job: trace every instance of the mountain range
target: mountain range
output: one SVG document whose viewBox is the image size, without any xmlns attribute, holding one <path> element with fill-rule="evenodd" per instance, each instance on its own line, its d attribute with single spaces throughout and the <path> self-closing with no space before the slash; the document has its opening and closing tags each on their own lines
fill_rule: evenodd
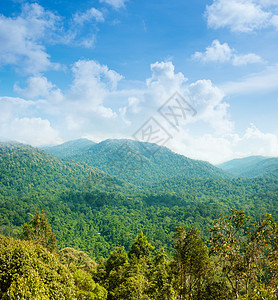
<svg viewBox="0 0 278 300">
<path fill-rule="evenodd" d="M 216 166 L 236 177 L 249 178 L 265 176 L 270 177 L 278 178 L 278 157 L 273 157 L 253 156 L 244 158 L 232 160 L 218 165 Z"/>
<path fill-rule="evenodd" d="M 108 140 L 98 143 L 83 139 L 57 146 L 38 148 L 18 143 L 0 143 L 0 234 L 17 236 L 22 225 L 30 220 L 31 216 L 38 211 L 45 211 L 50 223 L 56 233 L 59 248 L 67 246 L 87 252 L 93 257 L 107 256 L 114 246 L 122 245 L 128 250 L 137 234 L 143 231 L 156 247 L 162 247 L 171 252 L 171 238 L 176 226 L 198 227 L 205 238 L 209 236 L 209 227 L 218 214 L 228 214 L 231 208 L 244 209 L 250 216 L 258 220 L 267 212 L 278 217 L 278 179 L 275 172 L 275 158 L 263 158 L 242 160 L 226 163 L 227 171 L 214 166 L 207 162 L 191 159 L 175 153 L 164 147 L 157 148 L 154 144 L 144 143 L 128 140 Z M 243 162 L 248 170 L 254 164 L 262 164 L 252 178 L 240 178 L 232 172 L 237 168 L 243 170 Z M 225 170 L 225 165 L 220 166 Z"/>
<path fill-rule="evenodd" d="M 125 140 L 109 139 L 102 142 L 93 144 L 93 142 L 82 140 L 72 141 L 59 146 L 41 148 L 46 152 L 50 154 L 55 155 L 68 161 L 72 161 L 80 163 L 84 163 L 89 166 L 99 169 L 108 174 L 135 184 L 142 185 L 171 177 L 182 176 L 193 178 L 228 178 L 229 176 L 226 172 L 205 161 L 194 160 L 175 153 L 165 147 L 160 147 L 154 144 L 141 142 L 130 140 Z"/>
</svg>

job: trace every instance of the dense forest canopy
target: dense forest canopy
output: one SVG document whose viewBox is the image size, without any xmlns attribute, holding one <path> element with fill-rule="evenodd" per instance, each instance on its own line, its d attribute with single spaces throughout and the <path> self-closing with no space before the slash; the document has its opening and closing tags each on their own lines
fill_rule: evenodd
<svg viewBox="0 0 278 300">
<path fill-rule="evenodd" d="M 52 289 L 38 269 L 25 269 L 24 264 L 47 264 L 39 260 L 44 250 L 47 261 L 53 261 L 53 266 L 47 269 L 54 279 L 58 270 L 64 270 L 63 276 L 70 278 L 66 287 L 62 281 L 57 282 L 57 290 L 68 299 L 185 299 L 231 299 L 235 298 L 250 299 L 271 299 L 275 299 L 277 263 L 276 232 L 278 193 L 278 177 L 261 175 L 253 178 L 233 178 L 210 164 L 181 157 L 163 148 L 157 157 L 149 158 L 141 153 L 148 165 L 144 170 L 146 177 L 138 174 L 128 178 L 113 172 L 103 172 L 109 165 L 106 155 L 115 145 L 114 141 L 107 141 L 108 148 L 94 156 L 89 155 L 95 145 L 79 139 L 80 150 L 72 149 L 75 143 L 70 143 L 58 150 L 79 155 L 80 162 L 55 157 L 31 146 L 15 143 L 0 143 L 0 217 L 1 253 L 15 252 L 25 253 L 22 276 L 14 275 L 1 291 L 3 297 L 16 297 L 16 286 L 25 286 L 23 299 L 33 292 L 43 299 L 55 299 Z M 92 159 L 98 157 L 96 164 L 103 162 L 103 169 L 81 160 L 82 156 Z M 6 254 L 0 254 L 2 261 L 7 259 Z M 139 145 L 131 143 L 138 152 Z M 31 254 L 35 261 L 28 261 Z M 174 166 L 182 164 L 180 169 Z M 21 243 L 18 238 L 27 241 Z M 41 215 L 36 212 L 46 212 Z M 40 284 L 43 288 L 38 290 Z"/>
<path fill-rule="evenodd" d="M 173 251 L 173 257 L 169 258 L 162 247 L 156 249 L 142 232 L 137 235 L 128 251 L 121 247 L 115 247 L 108 257 L 97 264 L 84 252 L 70 247 L 66 247 L 57 252 L 55 234 L 52 230 L 44 213 L 37 213 L 30 222 L 23 227 L 20 234 L 21 241 L 10 237 L 0 236 L 0 298 L 6 299 L 135 299 L 258 299 L 277 299 L 278 225 L 269 214 L 258 223 L 254 223 L 243 211 L 232 210 L 230 215 L 216 219 L 210 229 L 210 237 L 206 244 L 201 237 L 199 229 L 184 226 L 175 228 Z"/>
</svg>

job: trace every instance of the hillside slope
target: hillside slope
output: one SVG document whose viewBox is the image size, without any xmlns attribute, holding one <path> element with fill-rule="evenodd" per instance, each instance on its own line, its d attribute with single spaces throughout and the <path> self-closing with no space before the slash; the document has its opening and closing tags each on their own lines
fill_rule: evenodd
<svg viewBox="0 0 278 300">
<path fill-rule="evenodd" d="M 129 140 L 116 140 L 106 140 L 100 143 L 94 145 L 88 150 L 83 151 L 76 154 L 64 157 L 68 160 L 86 164 L 101 170 L 110 175 L 112 175 L 138 185 L 147 184 L 151 181 L 156 181 L 167 178 L 178 176 L 183 176 L 191 178 L 225 178 L 229 177 L 225 172 L 207 162 L 190 159 L 182 155 L 177 154 L 165 147 L 161 147 L 152 155 L 154 151 L 154 147 L 159 147 L 153 144 L 140 142 Z"/>
<path fill-rule="evenodd" d="M 43 150 L 49 154 L 62 158 L 73 155 L 77 154 L 80 152 L 85 151 L 91 148 L 91 147 L 96 143 L 90 140 L 81 138 L 81 139 L 74 140 L 66 142 L 60 145 L 54 146 L 40 147 L 41 150 Z"/>
<path fill-rule="evenodd" d="M 43 210 L 56 233 L 59 248 L 72 247 L 87 252 L 93 257 L 107 256 L 115 246 L 122 245 L 128 250 L 137 234 L 143 231 L 156 247 L 164 247 L 167 251 L 171 251 L 171 238 L 177 226 L 194 226 L 200 229 L 204 238 L 209 236 L 209 227 L 216 215 L 229 213 L 230 208 L 242 209 L 258 220 L 267 212 L 277 216 L 278 190 L 277 179 L 266 178 L 248 179 L 205 178 L 173 177 L 152 182 L 145 180 L 145 187 L 139 189 L 133 185 L 111 177 L 86 165 L 80 165 L 74 162 L 66 162 L 30 146 L 19 144 L 0 144 L 0 234 L 6 235 L 17 236 L 21 226 L 30 219 L 30 215 Z M 149 151 L 145 148 L 141 150 L 146 160 L 148 159 L 156 166 L 152 160 L 160 153 L 160 158 L 166 160 L 175 157 L 172 166 L 176 164 L 178 159 L 185 164 L 186 159 L 181 156 L 176 156 L 167 149 L 157 152 L 154 158 L 149 155 Z M 202 167 L 201 171 L 205 173 L 204 164 L 200 162 Z M 188 165 L 197 163 L 188 159 Z M 105 150 L 108 146 L 102 144 Z M 164 174 L 168 171 L 162 168 Z"/>
<path fill-rule="evenodd" d="M 107 180 L 107 185 L 114 181 L 121 184 L 119 181 L 108 176 L 102 172 L 90 167 L 73 162 L 65 161 L 50 155 L 39 149 L 27 145 L 16 143 L 0 143 L 0 187 L 2 192 L 8 189 L 22 193 L 38 190 L 48 189 L 76 189 L 80 190 L 88 180 L 92 183 L 96 184 Z"/>
<path fill-rule="evenodd" d="M 222 169 L 237 177 L 248 178 L 267 176 L 266 177 L 278 178 L 278 157 L 268 158 L 270 157 L 256 156 L 252 156 L 240 159 L 235 159 L 216 166 Z"/>
</svg>

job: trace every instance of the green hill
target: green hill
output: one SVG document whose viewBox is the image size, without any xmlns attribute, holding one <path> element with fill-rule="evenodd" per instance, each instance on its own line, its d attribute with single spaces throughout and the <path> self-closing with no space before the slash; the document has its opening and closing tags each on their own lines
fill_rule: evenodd
<svg viewBox="0 0 278 300">
<path fill-rule="evenodd" d="M 73 155 L 77 154 L 80 152 L 85 151 L 89 149 L 95 144 L 93 141 L 86 139 L 76 139 L 78 140 L 74 140 L 66 142 L 60 145 L 54 146 L 40 147 L 40 149 L 52 155 L 62 158 Z"/>
<path fill-rule="evenodd" d="M 135 184 L 142 185 L 147 184 L 151 182 L 176 176 L 184 176 L 190 178 L 225 178 L 229 177 L 225 172 L 212 165 L 207 162 L 190 159 L 182 155 L 177 154 L 165 147 L 159 147 L 155 144 L 138 142 L 131 140 L 107 140 L 94 145 L 87 150 L 81 151 L 74 155 L 64 155 L 64 159 L 81 163 L 85 163 L 88 165 L 103 171 L 108 174 Z M 50 153 L 49 149 L 45 150 Z"/>
<path fill-rule="evenodd" d="M 238 179 L 220 178 L 218 169 L 204 162 L 195 161 L 176 154 L 165 148 L 160 149 L 153 158 L 149 153 L 149 149 L 143 148 L 137 143 L 131 142 L 134 151 L 148 162 L 149 173 L 140 180 L 136 177 L 137 182 L 144 183 L 144 188 L 135 185 L 110 176 L 85 164 L 79 164 L 75 162 L 65 161 L 47 154 L 42 150 L 25 145 L 12 143 L 0 143 L 0 234 L 6 235 L 17 236 L 20 227 L 25 223 L 38 211 L 45 211 L 49 221 L 57 236 L 58 248 L 70 247 L 87 252 L 93 257 L 97 259 L 108 254 L 115 246 L 123 245 L 128 250 L 137 234 L 143 231 L 155 247 L 164 247 L 168 252 L 172 251 L 172 236 L 177 226 L 193 226 L 200 229 L 203 237 L 207 238 L 209 234 L 209 227 L 218 214 L 228 214 L 230 209 L 235 208 L 244 210 L 251 216 L 258 220 L 267 212 L 277 216 L 278 192 L 277 194 L 278 179 L 272 178 Z M 98 163 L 101 164 L 100 157 L 108 168 L 110 155 L 123 141 L 108 141 L 93 146 L 100 146 Z M 163 161 L 168 162 L 164 167 L 158 164 Z M 184 171 L 185 176 L 174 176 Z M 167 167 L 169 171 L 169 178 L 162 178 L 167 175 Z M 155 175 L 152 180 L 151 171 Z M 106 156 L 100 153 L 106 151 Z M 159 176 L 160 170 L 163 176 Z"/>
<path fill-rule="evenodd" d="M 278 157 L 271 158 L 267 157 L 259 156 L 252 156 L 240 159 L 235 159 L 216 166 L 228 172 L 234 176 L 238 177 L 249 178 L 265 176 L 274 178 L 278 178 Z"/>
</svg>

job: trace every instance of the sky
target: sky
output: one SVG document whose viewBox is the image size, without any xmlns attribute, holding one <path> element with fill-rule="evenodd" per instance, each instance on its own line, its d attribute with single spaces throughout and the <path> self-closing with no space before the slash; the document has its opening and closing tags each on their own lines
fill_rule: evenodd
<svg viewBox="0 0 278 300">
<path fill-rule="evenodd" d="M 278 0 L 175 0 L 171 1 L 161 0 L 40 0 L 36 1 L 12 0 L 1 0 L 0 5 L 0 140 L 14 140 L 35 146 L 59 144 L 71 139 L 88 138 L 96 142 L 111 138 L 125 138 L 157 143 L 191 158 L 205 160 L 215 164 L 237 158 L 253 155 L 278 156 Z"/>
</svg>

